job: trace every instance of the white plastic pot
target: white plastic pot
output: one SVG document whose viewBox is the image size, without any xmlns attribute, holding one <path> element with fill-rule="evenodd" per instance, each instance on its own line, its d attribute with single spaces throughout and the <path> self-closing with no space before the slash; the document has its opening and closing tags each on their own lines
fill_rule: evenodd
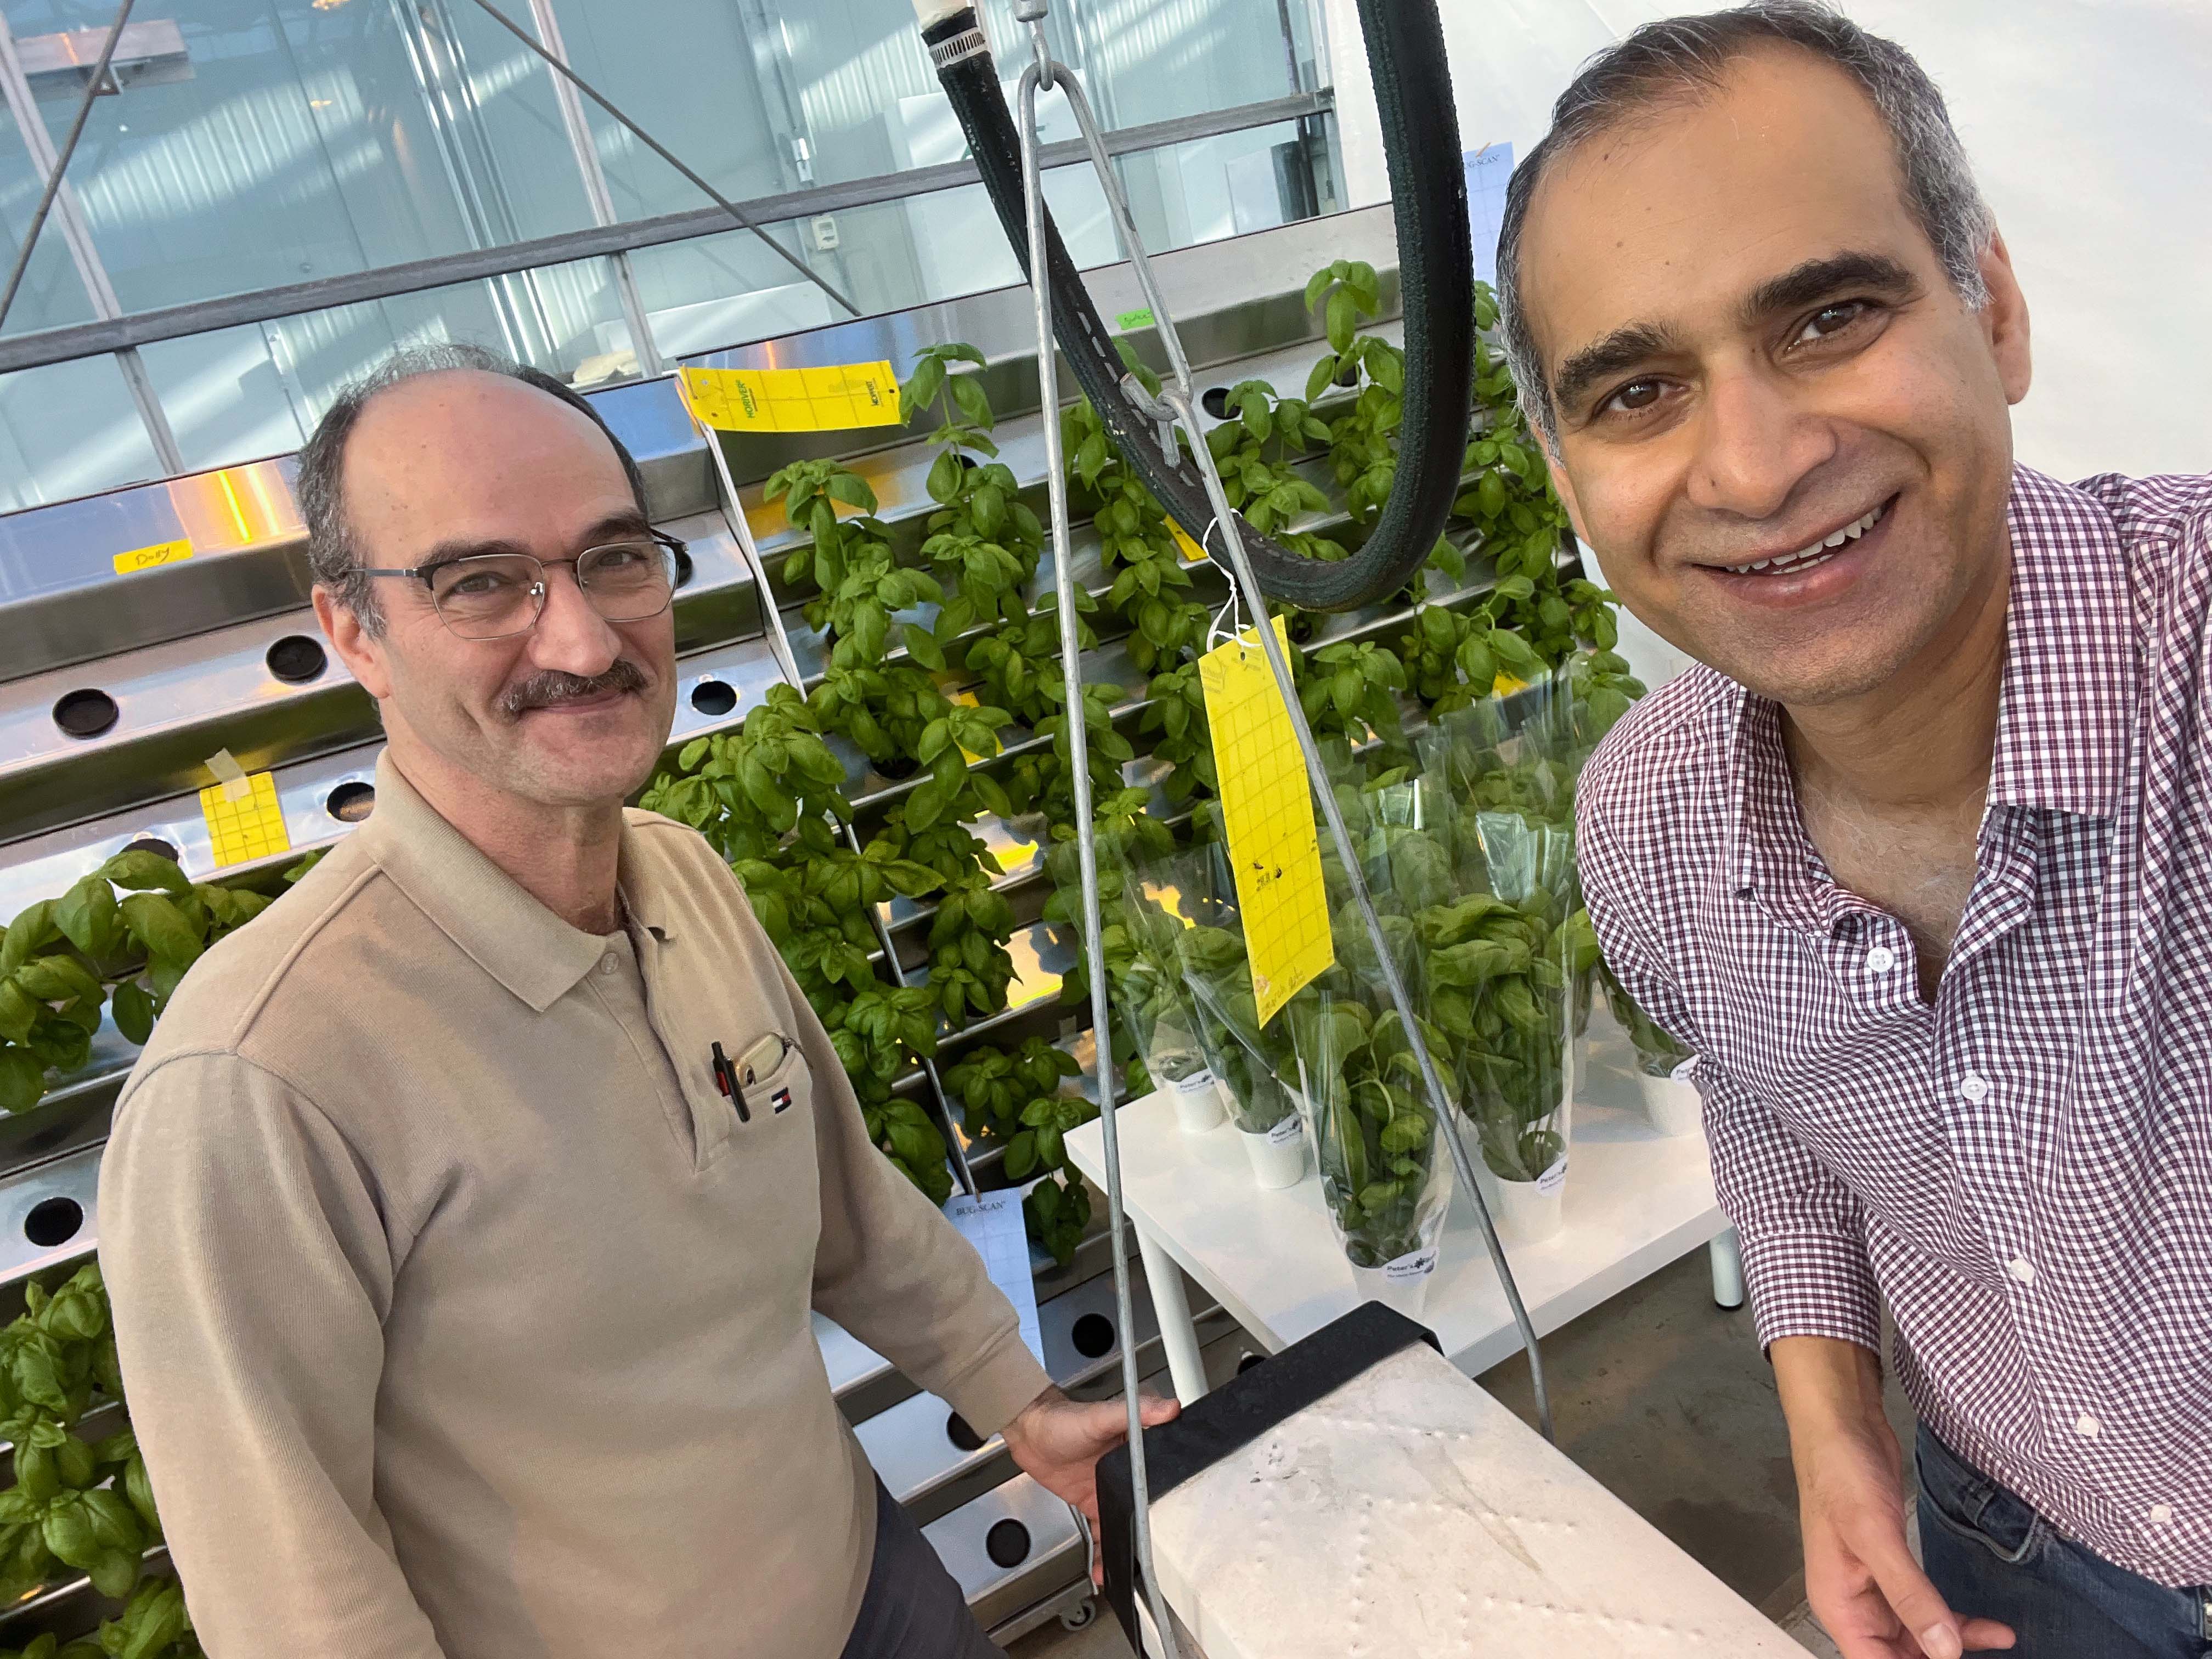
<svg viewBox="0 0 2212 1659">
<path fill-rule="evenodd" d="M 1303 1121 L 1297 1113 L 1289 1114 L 1272 1129 L 1261 1132 L 1239 1131 L 1249 1160 L 1257 1186 L 1272 1191 L 1291 1187 L 1303 1179 L 1307 1170 L 1306 1141 Z"/>
<path fill-rule="evenodd" d="M 1178 1125 L 1185 1134 L 1202 1134 L 1219 1126 L 1225 1115 L 1225 1105 L 1219 1085 L 1210 1070 L 1202 1069 L 1182 1079 L 1170 1081 L 1166 1086 L 1174 1101 Z"/>
<path fill-rule="evenodd" d="M 1413 1319 L 1421 1318 L 1428 1289 L 1434 1278 L 1439 1251 L 1433 1246 L 1401 1257 L 1380 1267 L 1366 1268 L 1355 1266 L 1351 1269 L 1360 1299 L 1379 1302 Z"/>
<path fill-rule="evenodd" d="M 1695 1062 L 1693 1057 L 1677 1066 L 1669 1076 L 1639 1075 L 1643 1102 L 1654 1127 L 1663 1136 L 1681 1136 L 1698 1133 L 1702 1126 L 1702 1101 L 1690 1074 Z"/>
<path fill-rule="evenodd" d="M 1486 1166 L 1478 1165 L 1478 1178 L 1502 1242 L 1510 1244 L 1534 1244 L 1549 1239 L 1560 1232 L 1564 1221 L 1564 1191 L 1569 1159 L 1564 1157 L 1535 1182 L 1502 1180 Z"/>
</svg>

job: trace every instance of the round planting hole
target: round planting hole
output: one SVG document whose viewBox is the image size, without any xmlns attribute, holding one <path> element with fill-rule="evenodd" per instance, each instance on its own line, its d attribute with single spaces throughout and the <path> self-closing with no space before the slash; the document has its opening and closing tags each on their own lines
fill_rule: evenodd
<svg viewBox="0 0 2212 1659">
<path fill-rule="evenodd" d="M 113 698 L 102 690 L 88 688 L 70 691 L 60 698 L 52 708 L 53 721 L 65 734 L 82 738 L 89 738 L 104 733 L 116 724 L 119 711 Z"/>
<path fill-rule="evenodd" d="M 1201 394 L 1200 404 L 1206 413 L 1217 419 L 1224 419 L 1229 416 L 1228 387 L 1217 386 L 1207 389 Z"/>
<path fill-rule="evenodd" d="M 175 862 L 178 858 L 178 849 L 170 842 L 155 836 L 143 836 L 131 842 L 121 850 L 125 852 L 145 852 Z"/>
<path fill-rule="evenodd" d="M 1098 1358 L 1110 1352 L 1115 1345 L 1115 1334 L 1114 1324 L 1106 1316 L 1091 1312 L 1078 1318 L 1071 1329 L 1071 1340 L 1079 1353 L 1087 1358 Z"/>
<path fill-rule="evenodd" d="M 947 1437 L 955 1447 L 963 1452 L 973 1452 L 980 1449 L 984 1443 L 982 1439 L 961 1414 L 955 1413 L 949 1415 L 946 1425 Z"/>
<path fill-rule="evenodd" d="M 738 700 L 735 688 L 719 679 L 705 678 L 694 687 L 690 696 L 690 704 L 696 712 L 712 717 L 726 715 L 734 708 Z"/>
<path fill-rule="evenodd" d="M 356 780 L 341 783 L 332 789 L 326 799 L 325 810 L 331 817 L 344 823 L 356 823 L 366 820 L 374 811 L 375 794 L 374 785 Z"/>
<path fill-rule="evenodd" d="M 264 659 L 271 675 L 283 683 L 294 684 L 307 683 L 321 677 L 328 664 L 324 647 L 319 641 L 305 635 L 296 635 L 282 637 L 270 647 Z"/>
<path fill-rule="evenodd" d="M 1237 1374 L 1240 1375 L 1263 1363 L 1267 1356 L 1261 1353 L 1248 1352 L 1240 1356 L 1237 1366 Z"/>
<path fill-rule="evenodd" d="M 996 1522 L 987 1531 L 986 1551 L 991 1560 L 1002 1568 L 1013 1568 L 1027 1559 L 1031 1546 L 1030 1533 L 1023 1522 L 1007 1517 Z"/>
<path fill-rule="evenodd" d="M 695 563 L 687 550 L 676 553 L 675 564 L 674 587 L 679 589 L 684 587 L 695 574 Z"/>
<path fill-rule="evenodd" d="M 76 1200 L 64 1196 L 44 1200 L 32 1208 L 24 1222 L 24 1234 L 32 1244 L 49 1249 L 66 1243 L 81 1231 L 84 1219 L 84 1210 Z"/>
</svg>

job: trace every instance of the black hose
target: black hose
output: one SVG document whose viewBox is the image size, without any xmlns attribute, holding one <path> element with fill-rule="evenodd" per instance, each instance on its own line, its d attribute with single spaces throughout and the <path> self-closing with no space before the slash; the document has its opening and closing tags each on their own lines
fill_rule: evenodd
<svg viewBox="0 0 2212 1659">
<path fill-rule="evenodd" d="M 1403 307 L 1405 367 L 1398 461 L 1393 487 L 1370 536 L 1343 562 L 1316 560 L 1290 550 L 1240 520 L 1241 534 L 1261 585 L 1268 595 L 1310 610 L 1348 611 L 1375 603 L 1407 585 L 1434 549 L 1460 489 L 1469 417 L 1474 336 L 1471 246 L 1462 167 L 1443 33 L 1433 0 L 1358 0 L 1394 198 Z M 1058 342 L 1121 455 L 1194 540 L 1203 537 L 1212 520 L 1200 474 L 1178 448 L 1163 451 L 1157 426 L 1132 406 L 1119 389 L 1124 369 L 1116 348 L 1048 212 L 1048 268 Z M 939 78 L 960 120 L 1005 233 L 1029 276 L 1021 145 L 988 48 L 941 54 Z M 932 48 L 981 33 L 975 11 L 964 9 L 924 30 Z"/>
</svg>

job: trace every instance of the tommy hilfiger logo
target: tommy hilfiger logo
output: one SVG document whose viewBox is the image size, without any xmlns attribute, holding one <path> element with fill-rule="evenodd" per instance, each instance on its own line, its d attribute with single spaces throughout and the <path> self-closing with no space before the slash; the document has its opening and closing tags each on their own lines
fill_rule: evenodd
<svg viewBox="0 0 2212 1659">
<path fill-rule="evenodd" d="M 788 1108 L 793 1103 L 792 1092 L 788 1088 L 780 1088 L 772 1091 L 770 1097 L 775 1113 L 779 1114 Z"/>
</svg>

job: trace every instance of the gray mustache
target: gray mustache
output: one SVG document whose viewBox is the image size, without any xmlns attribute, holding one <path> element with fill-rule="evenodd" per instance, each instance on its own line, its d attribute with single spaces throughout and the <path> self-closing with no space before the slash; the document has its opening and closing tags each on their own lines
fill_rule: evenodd
<svg viewBox="0 0 2212 1659">
<path fill-rule="evenodd" d="M 610 692 L 641 693 L 648 689 L 651 682 L 643 671 L 626 659 L 617 659 L 601 674 L 586 678 L 560 671 L 542 671 L 508 688 L 500 697 L 500 708 L 513 719 L 529 710 Z"/>
</svg>

